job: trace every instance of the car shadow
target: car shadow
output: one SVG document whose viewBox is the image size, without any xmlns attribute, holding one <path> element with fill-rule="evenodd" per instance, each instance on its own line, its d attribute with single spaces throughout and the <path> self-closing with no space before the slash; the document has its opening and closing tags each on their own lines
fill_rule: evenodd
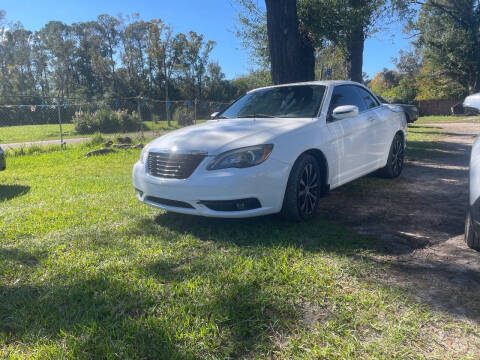
<svg viewBox="0 0 480 360">
<path fill-rule="evenodd" d="M 29 186 L 17 185 L 4 185 L 0 184 L 0 202 L 6 201 L 22 196 L 26 194 L 30 191 L 30 187 Z"/>
<path fill-rule="evenodd" d="M 326 221 L 319 217 L 308 222 L 299 223 L 287 221 L 275 215 L 241 219 L 227 219 L 200 217 L 196 216 L 170 213 L 160 213 L 154 220 L 155 224 L 178 234 L 191 234 L 203 241 L 213 241 L 217 243 L 232 244 L 239 246 L 249 246 L 253 247 L 260 246 L 268 247 L 279 246 L 294 246 L 299 247 L 307 251 L 314 252 L 326 250 L 340 254 L 350 253 L 359 249 L 369 249 L 374 243 L 366 237 L 359 236 L 347 228 L 334 222 Z"/>
</svg>

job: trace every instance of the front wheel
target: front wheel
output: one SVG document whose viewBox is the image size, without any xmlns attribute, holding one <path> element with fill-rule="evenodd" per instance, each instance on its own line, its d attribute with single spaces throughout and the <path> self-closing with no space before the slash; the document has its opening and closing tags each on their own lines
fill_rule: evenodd
<svg viewBox="0 0 480 360">
<path fill-rule="evenodd" d="M 288 181 L 282 209 L 281 216 L 289 220 L 298 221 L 311 219 L 315 214 L 317 209 L 322 187 L 322 176 L 319 164 L 313 156 L 308 154 L 303 154 L 295 163 L 293 167 Z"/>
<path fill-rule="evenodd" d="M 403 135 L 401 133 L 397 133 L 394 138 L 392 143 L 390 149 L 386 166 L 380 170 L 380 174 L 387 178 L 394 178 L 399 177 L 403 169 L 404 164 L 405 148 L 405 143 Z"/>
</svg>

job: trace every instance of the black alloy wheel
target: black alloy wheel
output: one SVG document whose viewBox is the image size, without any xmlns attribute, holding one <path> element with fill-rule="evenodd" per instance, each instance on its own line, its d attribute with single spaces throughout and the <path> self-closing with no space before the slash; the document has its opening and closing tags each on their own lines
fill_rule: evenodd
<svg viewBox="0 0 480 360">
<path fill-rule="evenodd" d="M 319 165 L 315 157 L 309 154 L 302 154 L 296 161 L 291 171 L 288 182 L 284 198 L 281 214 L 283 218 L 294 221 L 308 220 L 315 216 L 321 194 L 323 182 L 323 174 Z"/>
<path fill-rule="evenodd" d="M 393 177 L 398 177 L 401 173 L 403 168 L 404 160 L 404 143 L 403 138 L 401 135 L 397 134 L 392 145 L 392 171 Z"/>
<path fill-rule="evenodd" d="M 301 213 L 303 218 L 308 218 L 312 216 L 316 209 L 318 203 L 318 199 L 320 194 L 320 177 L 318 173 L 318 167 L 314 167 L 314 163 L 308 162 L 304 167 L 299 183 L 297 196 L 298 204 Z"/>
<path fill-rule="evenodd" d="M 378 171 L 378 174 L 381 176 L 392 179 L 398 177 L 401 173 L 403 169 L 405 157 L 405 144 L 403 135 L 399 131 L 395 136 L 392 142 L 390 149 L 386 166 Z"/>
</svg>

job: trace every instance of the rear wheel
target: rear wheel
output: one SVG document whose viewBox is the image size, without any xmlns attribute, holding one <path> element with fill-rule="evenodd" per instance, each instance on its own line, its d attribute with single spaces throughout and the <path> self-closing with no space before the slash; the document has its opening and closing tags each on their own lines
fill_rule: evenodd
<svg viewBox="0 0 480 360">
<path fill-rule="evenodd" d="M 405 144 L 403 135 L 401 133 L 397 133 L 394 138 L 392 143 L 390 149 L 386 166 L 379 171 L 381 175 L 387 178 L 394 178 L 398 177 L 401 173 L 403 169 L 405 152 Z"/>
<path fill-rule="evenodd" d="M 473 249 L 480 251 L 480 238 L 478 233 L 473 229 L 472 224 L 471 216 L 469 211 L 468 210 L 465 225 L 465 241 L 468 246 Z"/>
<path fill-rule="evenodd" d="M 295 163 L 290 174 L 284 199 L 281 216 L 289 220 L 298 221 L 311 219 L 315 215 L 321 193 L 323 181 L 323 175 L 321 172 L 320 167 L 316 159 L 311 155 L 307 154 L 303 154 Z"/>
</svg>

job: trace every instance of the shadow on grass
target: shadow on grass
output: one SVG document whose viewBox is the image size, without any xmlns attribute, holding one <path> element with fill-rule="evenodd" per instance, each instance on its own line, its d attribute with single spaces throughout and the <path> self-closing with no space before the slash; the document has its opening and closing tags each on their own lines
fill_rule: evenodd
<svg viewBox="0 0 480 360">
<path fill-rule="evenodd" d="M 471 145 L 467 144 L 454 143 L 443 141 L 407 141 L 406 158 L 408 160 L 425 160 L 436 164 L 441 167 L 450 166 L 467 166 L 469 162 L 469 157 L 471 150 Z"/>
<path fill-rule="evenodd" d="M 30 188 L 29 186 L 17 185 L 1 185 L 0 183 L 0 202 L 7 201 L 26 194 L 29 192 Z"/>
<path fill-rule="evenodd" d="M 16 248 L 0 248 L 0 263 L 6 264 L 7 263 L 12 262 L 23 265 L 28 266 L 36 266 L 38 263 L 40 258 L 47 256 L 44 252 L 40 253 L 32 253 Z"/>
<path fill-rule="evenodd" d="M 22 285 L 0 286 L 0 344 L 9 344 L 17 339 L 22 339 L 28 343 L 28 339 L 35 339 L 36 334 L 41 334 L 42 338 L 53 340 L 67 336 L 68 349 L 71 353 L 72 358 L 109 358 L 114 354 L 119 358 L 189 359 L 195 358 L 189 351 L 178 346 L 175 327 L 167 322 L 159 321 L 154 318 L 152 309 L 156 303 L 155 299 L 145 295 L 140 291 L 133 289 L 120 280 L 108 280 L 103 277 L 88 279 L 81 279 L 65 284 L 59 279 L 51 284 L 43 286 Z"/>
<path fill-rule="evenodd" d="M 219 219 L 171 213 L 162 213 L 155 218 L 154 223 L 179 234 L 190 234 L 204 241 L 214 241 L 218 243 L 233 244 L 239 246 L 268 246 L 294 246 L 312 252 L 323 250 L 339 253 L 346 253 L 362 249 L 368 249 L 373 244 L 367 238 L 358 235 L 344 227 L 330 222 L 326 222 L 318 218 L 306 223 L 298 223 L 286 221 L 275 215 L 242 219 Z"/>
</svg>

